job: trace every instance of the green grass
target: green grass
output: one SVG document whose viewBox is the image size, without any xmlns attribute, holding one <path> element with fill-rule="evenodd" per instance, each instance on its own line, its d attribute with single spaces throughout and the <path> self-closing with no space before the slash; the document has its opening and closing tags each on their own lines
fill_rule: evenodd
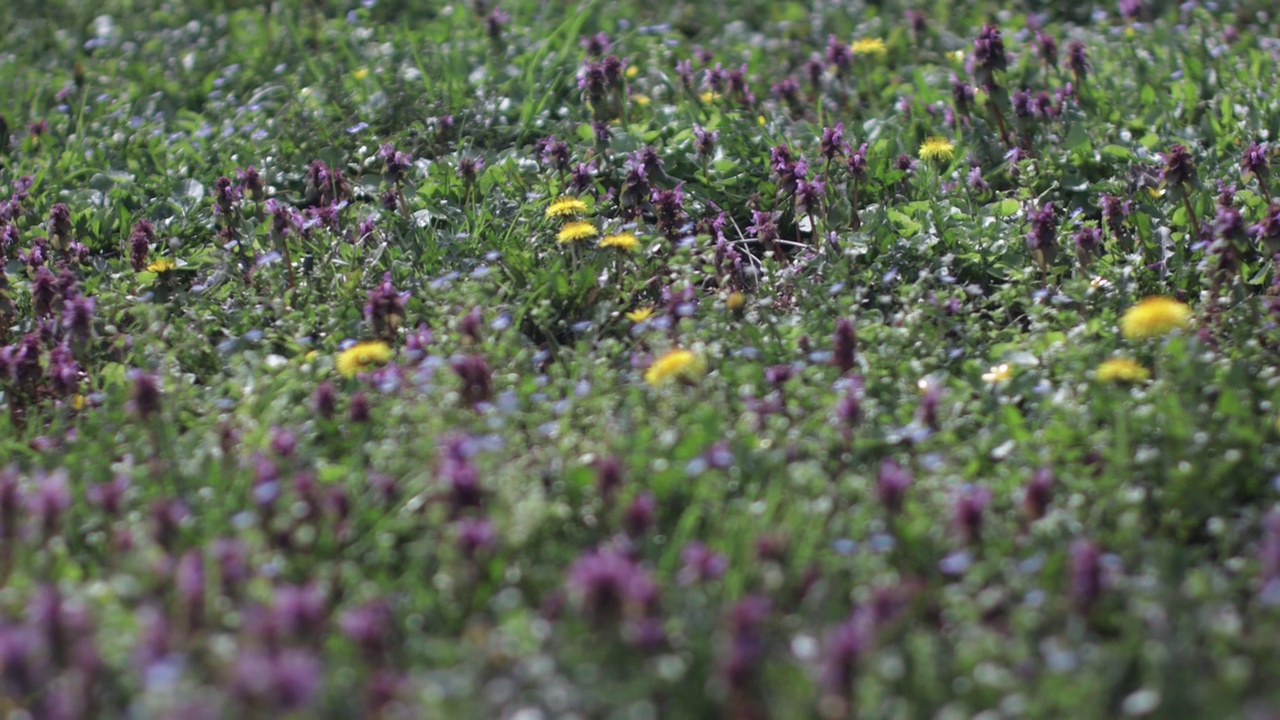
<svg viewBox="0 0 1280 720">
<path fill-rule="evenodd" d="M 1241 170 L 1251 142 L 1269 164 L 1280 115 L 1273 87 L 1277 26 L 1259 2 L 1204 8 L 1148 1 L 1136 18 L 1042 3 L 919 3 L 925 24 L 914 28 L 899 1 L 846 8 L 788 2 L 506 3 L 496 38 L 486 30 L 487 3 L 200 2 L 23 0 L 0 7 L 0 110 L 10 138 L 0 144 L 0 465 L 0 706 L 36 717 L 598 718 L 1263 717 L 1276 698 L 1276 582 L 1280 575 L 1277 282 L 1268 173 Z M 565 220 L 545 213 L 563 195 L 580 196 L 599 234 L 635 233 L 633 253 L 555 240 Z M 1009 59 L 990 88 L 958 106 L 952 82 L 975 83 L 975 41 L 985 21 L 998 24 Z M 1191 317 L 1179 330 L 1126 338 L 1119 319 L 1152 294 L 1185 302 Z M 622 64 L 593 99 L 582 40 L 600 31 Z M 385 342 L 389 360 L 346 377 L 338 360 L 357 341 Z M 1150 379 L 1108 383 L 1096 369 L 1110 358 L 1132 358 Z M 674 349 L 694 353 L 689 371 L 657 383 L 652 364 Z M 882 38 L 885 50 L 834 61 L 853 39 Z M 910 476 L 899 507 L 885 494 L 893 462 Z M 955 146 L 949 158 L 920 159 L 921 143 L 942 136 Z M 252 165 L 264 189 L 219 198 L 219 177 L 240 191 Z M 1180 183 L 1167 158 L 1186 146 L 1195 177 Z M 1059 42 L 1056 66 L 1037 48 L 1036 27 Z M 823 137 L 840 122 L 846 143 L 824 158 Z M 1084 75 L 1069 67 L 1071 41 L 1088 53 Z M 1104 215 L 1103 194 L 1126 201 L 1124 216 Z M 551 136 L 563 143 L 564 167 L 543 153 Z M 1047 504 L 1027 499 L 1049 477 Z"/>
</svg>

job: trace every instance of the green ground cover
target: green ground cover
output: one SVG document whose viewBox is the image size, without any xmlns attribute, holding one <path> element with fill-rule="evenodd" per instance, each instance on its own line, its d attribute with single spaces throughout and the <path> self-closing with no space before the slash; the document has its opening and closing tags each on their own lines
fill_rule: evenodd
<svg viewBox="0 0 1280 720">
<path fill-rule="evenodd" d="M 14 1 L 0 10 L 0 706 L 10 718 L 769 718 L 1276 717 L 1280 671 L 1280 378 L 1280 205 L 1272 202 L 1280 30 L 1267 2 L 1077 4 L 969 2 L 372 2 Z"/>
</svg>

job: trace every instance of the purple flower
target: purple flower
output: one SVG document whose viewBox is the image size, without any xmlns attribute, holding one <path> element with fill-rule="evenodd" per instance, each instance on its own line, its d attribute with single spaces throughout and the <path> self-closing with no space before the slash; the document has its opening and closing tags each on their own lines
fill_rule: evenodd
<svg viewBox="0 0 1280 720">
<path fill-rule="evenodd" d="M 1164 165 L 1161 172 L 1162 179 L 1168 186 L 1178 186 L 1189 185 L 1195 181 L 1197 173 L 1189 151 L 1183 144 L 1174 144 L 1167 153 L 1163 154 Z"/>
<path fill-rule="evenodd" d="M 495 42 L 501 40 L 503 29 L 510 19 L 510 15 L 495 7 L 485 19 L 486 29 L 486 33 L 491 40 Z"/>
<path fill-rule="evenodd" d="M 774 96 L 783 101 L 793 105 L 799 103 L 799 85 L 793 77 L 786 77 L 772 86 L 771 91 Z"/>
<path fill-rule="evenodd" d="M 587 56 L 597 57 L 602 56 L 610 49 L 611 45 L 609 37 L 603 32 L 599 32 L 594 35 L 581 37 L 579 44 L 586 52 Z"/>
<path fill-rule="evenodd" d="M 1083 80 L 1087 75 L 1090 65 L 1088 61 L 1086 48 L 1083 42 L 1075 40 L 1068 45 L 1067 65 L 1079 80 Z"/>
<path fill-rule="evenodd" d="M 265 190 L 265 184 L 259 173 L 253 165 L 247 168 L 237 170 L 237 180 L 239 192 L 245 196 L 256 199 L 261 198 Z"/>
<path fill-rule="evenodd" d="M 684 203 L 683 184 L 678 184 L 674 189 L 668 190 L 652 189 L 650 199 L 656 210 L 658 227 L 670 238 L 674 238 L 679 232 L 683 225 L 684 217 Z"/>
<path fill-rule="evenodd" d="M 357 424 L 364 424 L 371 421 L 371 415 L 372 411 L 369 399 L 365 392 L 361 391 L 357 391 L 351 397 L 348 409 L 348 416 L 351 422 Z"/>
<path fill-rule="evenodd" d="M 312 406 L 317 415 L 326 420 L 330 420 L 336 415 L 337 409 L 337 394 L 334 386 L 331 382 L 325 381 L 317 386 L 312 399 Z"/>
<path fill-rule="evenodd" d="M 30 510 L 39 522 L 42 537 L 47 540 L 59 534 L 62 516 L 71 506 L 72 496 L 69 480 L 69 473 L 64 469 L 60 468 L 51 472 L 38 471 L 34 479 L 36 492 L 29 498 Z"/>
<path fill-rule="evenodd" d="M 131 372 L 134 383 L 133 395 L 131 405 L 134 412 L 141 418 L 145 420 L 158 413 L 161 408 L 161 394 L 158 381 L 154 375 L 139 370 L 135 370 Z"/>
<path fill-rule="evenodd" d="M 856 332 L 854 323 L 846 318 L 837 319 L 833 340 L 833 348 L 832 363 L 840 370 L 841 374 L 847 373 L 855 367 L 856 339 Z"/>
<path fill-rule="evenodd" d="M 851 47 L 840 40 L 834 35 L 829 35 L 825 55 L 829 66 L 834 67 L 838 76 L 843 76 L 852 63 L 853 57 Z"/>
<path fill-rule="evenodd" d="M 391 607 L 384 600 L 374 599 L 356 608 L 345 611 L 338 619 L 338 626 L 344 635 L 358 646 L 367 660 L 375 662 L 385 654 L 393 635 L 393 620 Z"/>
<path fill-rule="evenodd" d="M 1124 200 L 1120 197 L 1101 193 L 1099 197 L 1103 221 L 1113 235 L 1117 235 L 1121 230 L 1124 221 L 1132 211 L 1132 201 Z"/>
<path fill-rule="evenodd" d="M 71 242 L 72 238 L 72 226 L 70 210 L 64 203 L 56 203 L 50 208 L 48 219 L 48 230 L 51 236 L 63 246 Z"/>
<path fill-rule="evenodd" d="M 952 513 L 954 525 L 968 543 L 980 542 L 985 512 L 992 496 L 987 488 L 966 484 L 958 490 L 953 501 Z"/>
<path fill-rule="evenodd" d="M 1015 117 L 1025 121 L 1031 119 L 1035 115 L 1032 103 L 1032 96 L 1026 90 L 1015 90 L 1011 95 L 1011 102 Z"/>
<path fill-rule="evenodd" d="M 756 595 L 749 595 L 736 603 L 728 612 L 728 622 L 730 629 L 729 647 L 721 662 L 726 681 L 734 693 L 742 693 L 758 685 L 758 677 L 765 654 L 765 642 L 763 626 L 771 611 L 771 603 L 767 598 Z"/>
<path fill-rule="evenodd" d="M 849 152 L 850 146 L 844 138 L 844 125 L 841 121 L 833 128 L 824 128 L 820 142 L 820 153 L 828 162 L 832 162 L 838 157 Z"/>
<path fill-rule="evenodd" d="M 1243 241 L 1247 236 L 1243 216 L 1237 208 L 1226 204 L 1218 204 L 1215 217 L 1214 230 L 1218 238 L 1226 242 Z"/>
<path fill-rule="evenodd" d="M 1046 466 L 1036 469 L 1024 489 L 1022 503 L 1025 514 L 1033 521 L 1040 519 L 1045 515 L 1052 496 L 1054 478 L 1052 470 Z"/>
<path fill-rule="evenodd" d="M 488 519 L 462 518 L 456 523 L 456 534 L 458 547 L 463 556 L 469 559 L 473 559 L 479 555 L 490 552 L 497 545 L 497 535 L 493 525 Z"/>
<path fill-rule="evenodd" d="M 410 293 L 397 291 L 391 282 L 391 272 L 384 272 L 383 282 L 368 292 L 364 313 L 365 320 L 369 323 L 375 335 L 382 337 L 392 337 L 404 316 L 406 303 Z"/>
<path fill-rule="evenodd" d="M 571 172 L 568 183 L 570 190 L 573 194 L 583 194 L 595 185 L 595 165 L 594 160 L 587 163 L 578 163 Z"/>
<path fill-rule="evenodd" d="M 588 60 L 584 65 L 583 69 L 578 78 L 578 86 L 592 103 L 598 102 L 604 98 L 608 90 L 609 86 L 604 67 L 601 63 Z"/>
<path fill-rule="evenodd" d="M 810 213 L 820 210 L 822 199 L 825 195 L 826 183 L 819 177 L 811 181 L 802 180 L 797 183 L 795 192 L 797 204 Z"/>
<path fill-rule="evenodd" d="M 724 555 L 714 552 L 698 541 L 692 541 L 683 548 L 680 555 L 683 565 L 677 575 L 678 582 L 682 585 L 690 585 L 701 582 L 718 579 L 722 577 L 728 566 L 728 560 Z"/>
<path fill-rule="evenodd" d="M 54 303 L 58 298 L 56 278 L 48 268 L 41 266 L 36 271 L 31 287 L 33 310 L 37 317 L 43 317 L 54 313 Z"/>
<path fill-rule="evenodd" d="M 877 477 L 876 489 L 879 499 L 889 514 L 894 515 L 900 513 L 903 507 L 906 492 L 912 483 L 911 473 L 890 458 L 884 458 L 881 463 Z"/>
<path fill-rule="evenodd" d="M 704 71 L 704 85 L 714 92 L 719 93 L 723 91 L 727 75 L 719 62 L 713 68 L 709 68 Z"/>
<path fill-rule="evenodd" d="M 1058 41 L 1052 36 L 1046 33 L 1040 31 L 1036 31 L 1035 36 L 1039 52 L 1046 65 L 1057 68 L 1058 63 Z"/>
<path fill-rule="evenodd" d="M 624 511 L 622 521 L 623 528 L 631 537 L 636 538 L 643 536 L 654 526 L 657 510 L 657 499 L 651 492 L 642 492 L 634 498 Z"/>
<path fill-rule="evenodd" d="M 623 473 L 621 463 L 614 456 L 606 456 L 597 461 L 596 468 L 597 487 L 600 494 L 606 501 L 611 499 L 623 483 Z"/>
<path fill-rule="evenodd" d="M 1244 173 L 1255 175 L 1264 183 L 1267 179 L 1269 168 L 1268 149 L 1265 144 L 1261 145 L 1255 141 L 1250 143 L 1249 147 L 1245 150 L 1241 163 L 1241 168 Z"/>
<path fill-rule="evenodd" d="M 994 72 L 1007 70 L 1008 60 L 1000 30 L 994 25 L 984 24 L 973 44 L 973 60 L 977 85 L 985 87 L 994 85 Z"/>
<path fill-rule="evenodd" d="M 122 511 L 124 498 L 131 486 L 127 477 L 123 475 L 116 475 L 111 481 L 88 486 L 86 490 L 86 498 L 89 503 L 102 509 L 105 514 L 110 517 L 116 516 Z"/>
<path fill-rule="evenodd" d="M 282 584 L 276 588 L 270 605 L 268 618 L 273 626 L 294 639 L 304 641 L 313 637 L 321 628 L 328 614 L 328 603 L 322 588 L 313 584 L 298 585 Z"/>
<path fill-rule="evenodd" d="M 972 107 L 975 97 L 975 92 L 972 86 L 953 74 L 951 78 L 953 105 L 956 113 L 961 114 L 967 114 Z"/>
<path fill-rule="evenodd" d="M 539 158 L 542 163 L 562 172 L 567 168 L 571 160 L 570 149 L 566 142 L 557 140 L 553 134 L 541 142 L 541 147 L 539 151 Z"/>
<path fill-rule="evenodd" d="M 615 55 L 606 55 L 601 61 L 601 65 L 607 84 L 613 89 L 619 88 L 623 83 L 623 74 L 625 70 L 625 62 Z"/>
<path fill-rule="evenodd" d="M 848 389 L 836 404 L 836 416 L 849 428 L 855 427 L 862 421 L 862 408 L 861 401 L 863 392 L 861 379 L 857 376 L 853 376 L 850 380 Z"/>
<path fill-rule="evenodd" d="M 405 178 L 412 165 L 412 157 L 407 153 L 396 151 L 392 145 L 388 143 L 380 146 L 379 156 L 384 162 L 384 178 L 390 185 L 399 185 Z"/>
<path fill-rule="evenodd" d="M 967 176 L 967 183 L 971 190 L 978 193 L 984 193 L 990 190 L 990 184 L 983 178 L 980 166 L 975 165 L 969 169 Z"/>
<path fill-rule="evenodd" d="M 214 182 L 214 216 L 221 218 L 229 218 L 234 212 L 240 200 L 240 191 L 227 176 L 221 176 Z"/>
<path fill-rule="evenodd" d="M 147 263 L 147 257 L 150 244 L 155 242 L 154 226 L 149 220 L 141 219 L 134 225 L 129 238 L 129 253 L 131 264 L 134 270 L 138 272 L 145 270 Z"/>
<path fill-rule="evenodd" d="M 485 166 L 485 159 L 473 156 L 465 156 L 459 159 L 456 173 L 459 178 L 469 185 L 475 182 L 478 175 Z"/>
<path fill-rule="evenodd" d="M 242 542 L 234 538 L 220 537 L 213 542 L 213 556 L 218 568 L 218 572 L 222 593 L 230 598 L 238 598 L 240 590 L 250 577 L 250 570 L 247 551 Z"/>
<path fill-rule="evenodd" d="M 694 83 L 692 73 L 692 65 L 690 61 L 686 59 L 677 61 L 676 66 L 676 71 L 681 79 L 682 83 L 686 90 L 692 90 Z"/>
<path fill-rule="evenodd" d="M 307 652 L 294 650 L 285 652 L 272 659 L 271 678 L 271 696 L 277 709 L 285 713 L 303 708 L 310 704 L 321 687 L 323 669 L 319 661 Z"/>
<path fill-rule="evenodd" d="M 1031 228 L 1026 238 L 1028 248 L 1034 252 L 1038 251 L 1049 255 L 1056 246 L 1057 220 L 1053 201 L 1043 203 L 1039 208 L 1034 208 L 1028 211 L 1028 216 Z"/>
<path fill-rule="evenodd" d="M 1082 614 L 1087 615 L 1095 605 L 1103 589 L 1103 576 L 1101 562 L 1101 553 L 1093 543 L 1086 539 L 1079 539 L 1072 543 L 1070 550 L 1070 596 L 1074 606 Z"/>
<path fill-rule="evenodd" d="M 1102 242 L 1102 229 L 1091 224 L 1080 227 L 1072 236 L 1077 256 L 1082 266 L 1087 268 L 1093 258 L 1099 254 Z"/>
<path fill-rule="evenodd" d="M 156 543 L 167 552 L 171 552 L 177 540 L 181 525 L 190 515 L 186 507 L 180 500 L 166 498 L 159 498 L 151 505 L 150 512 L 153 528 L 153 532 Z"/>
<path fill-rule="evenodd" d="M 701 158 L 709 158 L 714 154 L 715 146 L 719 139 L 719 131 L 709 131 L 699 125 L 695 124 L 693 129 L 695 140 L 694 144 L 697 155 Z"/>
<path fill-rule="evenodd" d="M 25 626 L 0 627 L 0 676 L 3 680 L 7 694 L 11 697 L 24 698 L 31 697 L 39 690 L 47 685 L 46 668 L 41 660 L 40 643 L 33 630 Z"/>
<path fill-rule="evenodd" d="M 823 642 L 821 681 L 823 691 L 847 702 L 851 697 L 853 690 L 853 683 L 858 661 L 873 647 L 873 630 L 864 613 L 856 612 L 852 617 L 831 629 L 826 635 Z"/>
<path fill-rule="evenodd" d="M 655 586 L 649 574 L 631 559 L 614 551 L 593 551 L 579 557 L 568 570 L 567 588 L 570 599 L 578 608 L 594 621 L 618 620 L 625 614 L 648 615 L 649 606 L 655 598 Z"/>
<path fill-rule="evenodd" d="M 487 361 L 480 355 L 456 356 L 451 362 L 451 367 L 463 382 L 461 393 L 462 401 L 472 406 L 492 399 L 492 371 Z"/>
<path fill-rule="evenodd" d="M 194 630 L 203 623 L 205 604 L 205 582 L 204 559 L 199 551 L 191 550 L 184 554 L 178 563 L 174 576 L 174 587 L 185 609 L 189 628 Z"/>
<path fill-rule="evenodd" d="M 755 236 L 763 243 L 767 244 L 779 237 L 776 222 L 780 213 L 774 212 L 756 211 L 752 211 L 753 220 L 753 224 L 747 227 L 747 232 Z"/>
</svg>

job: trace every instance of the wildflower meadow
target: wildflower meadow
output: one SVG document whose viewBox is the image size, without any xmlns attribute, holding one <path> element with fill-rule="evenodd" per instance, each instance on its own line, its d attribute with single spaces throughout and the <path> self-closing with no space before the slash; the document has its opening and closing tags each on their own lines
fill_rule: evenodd
<svg viewBox="0 0 1280 720">
<path fill-rule="evenodd" d="M 1043 0 L 593 0 L 9 0 L 0 5 L 0 705 L 5 719 L 472 718 L 520 720 L 1156 718 L 1280 718 L 1280 210 L 1269 167 L 1280 160 L 1280 23 L 1269 0 L 1050 2 Z"/>
</svg>

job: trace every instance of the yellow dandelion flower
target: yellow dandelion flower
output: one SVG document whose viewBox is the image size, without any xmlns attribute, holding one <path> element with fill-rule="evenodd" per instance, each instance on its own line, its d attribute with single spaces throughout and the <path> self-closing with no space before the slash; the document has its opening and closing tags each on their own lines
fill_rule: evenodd
<svg viewBox="0 0 1280 720">
<path fill-rule="evenodd" d="M 698 96 L 702 103 L 708 104 L 713 102 L 721 97 L 721 94 L 711 91 L 705 91 Z"/>
<path fill-rule="evenodd" d="M 387 343 L 380 341 L 368 341 L 359 343 L 341 352 L 337 357 L 335 365 L 338 372 L 345 377 L 353 377 L 357 374 L 373 367 L 385 364 L 391 360 L 393 353 L 392 349 Z"/>
<path fill-rule="evenodd" d="M 88 404 L 88 398 L 82 394 L 75 394 L 72 398 L 71 403 L 72 409 L 77 412 L 82 411 Z"/>
<path fill-rule="evenodd" d="M 1011 378 L 1012 372 L 1010 365 L 1006 363 L 1001 364 L 991 367 L 990 370 L 982 375 L 982 380 L 987 383 L 992 384 L 1003 382 Z"/>
<path fill-rule="evenodd" d="M 555 218 L 576 216 L 586 212 L 588 208 L 585 202 L 575 197 L 569 196 L 565 196 L 553 201 L 548 207 L 545 213 L 546 218 Z"/>
<path fill-rule="evenodd" d="M 604 248 L 616 248 L 627 253 L 633 251 L 639 246 L 639 242 L 636 236 L 631 233 L 620 233 L 605 236 L 599 243 L 599 247 Z"/>
<path fill-rule="evenodd" d="M 766 125 L 766 118 L 762 115 L 758 115 L 757 120 L 758 125 L 762 127 Z"/>
<path fill-rule="evenodd" d="M 954 156 L 955 145 L 948 138 L 937 136 L 926 138 L 919 149 L 919 158 L 926 160 L 936 160 L 942 162 L 948 162 L 952 160 Z"/>
<path fill-rule="evenodd" d="M 176 268 L 175 262 L 169 259 L 162 258 L 154 261 L 149 264 L 145 267 L 146 272 L 161 274 L 172 270 Z"/>
<path fill-rule="evenodd" d="M 353 77 L 358 81 L 361 81 L 368 77 L 370 71 L 366 68 L 360 68 L 353 73 Z"/>
<path fill-rule="evenodd" d="M 746 302 L 745 296 L 740 292 L 734 290 L 726 299 L 726 308 L 731 312 L 736 313 L 740 312 L 744 309 Z"/>
<path fill-rule="evenodd" d="M 691 351 L 683 349 L 673 349 L 653 361 L 645 373 L 644 378 L 651 385 L 658 386 L 675 379 L 691 381 L 703 372 L 705 366 L 703 360 L 696 354 Z"/>
<path fill-rule="evenodd" d="M 852 52 L 856 55 L 871 55 L 882 59 L 887 53 L 887 46 L 883 39 L 877 38 L 862 38 L 854 41 L 851 46 Z"/>
<path fill-rule="evenodd" d="M 557 235 L 557 242 L 565 244 L 588 239 L 598 235 L 598 230 L 591 222 L 583 221 L 573 221 L 564 225 Z"/>
<path fill-rule="evenodd" d="M 1124 384 L 1125 383 L 1141 383 L 1147 381 L 1150 377 L 1150 371 L 1135 360 L 1125 357 L 1120 357 L 1107 360 L 1098 365 L 1095 371 L 1095 377 L 1100 382 Z"/>
<path fill-rule="evenodd" d="M 650 97 L 644 94 L 636 93 L 631 96 L 631 100 L 639 107 L 644 107 L 650 105 L 651 101 Z"/>
<path fill-rule="evenodd" d="M 641 307 L 643 308 L 638 308 L 625 314 L 626 318 L 637 324 L 648 320 L 654 316 L 655 312 L 654 308 L 650 307 Z"/>
<path fill-rule="evenodd" d="M 1176 330 L 1186 330 L 1190 327 L 1191 310 L 1189 306 L 1172 298 L 1156 296 L 1144 299 L 1127 310 L 1121 318 L 1119 323 L 1122 334 L 1129 339 L 1160 337 Z"/>
<path fill-rule="evenodd" d="M 625 74 L 628 79 L 633 79 L 638 76 L 639 72 L 638 66 L 633 65 L 626 68 Z"/>
</svg>

